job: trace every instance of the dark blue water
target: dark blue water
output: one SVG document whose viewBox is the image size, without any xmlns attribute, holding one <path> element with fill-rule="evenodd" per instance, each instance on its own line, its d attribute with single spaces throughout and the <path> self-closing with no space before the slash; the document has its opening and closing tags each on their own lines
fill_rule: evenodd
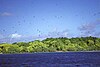
<svg viewBox="0 0 100 67">
<path fill-rule="evenodd" d="M 41 53 L 25 54 L 0 54 L 0 67 L 100 67 L 100 52 L 55 52 L 53 53 Z"/>
</svg>

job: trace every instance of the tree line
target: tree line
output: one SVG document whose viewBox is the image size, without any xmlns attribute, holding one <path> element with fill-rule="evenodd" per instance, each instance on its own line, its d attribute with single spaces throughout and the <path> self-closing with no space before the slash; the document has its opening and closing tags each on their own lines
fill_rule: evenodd
<svg viewBox="0 0 100 67">
<path fill-rule="evenodd" d="M 51 52 L 64 51 L 62 52 L 71 51 L 95 51 L 100 50 L 100 38 L 94 37 L 88 36 L 90 37 L 83 37 L 69 38 L 64 37 L 56 38 L 47 38 L 41 41 L 39 40 L 37 40 L 29 42 L 16 42 L 11 44 L 7 43 L 1 43 L 0 46 L 0 53 L 2 54 L 17 53 L 27 53 L 42 52 Z"/>
</svg>

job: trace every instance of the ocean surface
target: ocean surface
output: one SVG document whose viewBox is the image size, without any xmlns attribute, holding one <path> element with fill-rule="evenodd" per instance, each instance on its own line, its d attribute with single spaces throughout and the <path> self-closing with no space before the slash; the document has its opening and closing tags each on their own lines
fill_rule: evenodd
<svg viewBox="0 0 100 67">
<path fill-rule="evenodd" d="M 39 53 L 23 54 L 0 54 L 0 67 L 100 67 L 100 52 L 51 52 L 49 53 Z"/>
</svg>

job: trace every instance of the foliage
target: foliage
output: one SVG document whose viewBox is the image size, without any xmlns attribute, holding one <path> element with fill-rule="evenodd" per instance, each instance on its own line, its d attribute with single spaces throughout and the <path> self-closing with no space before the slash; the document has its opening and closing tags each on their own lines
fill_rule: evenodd
<svg viewBox="0 0 100 67">
<path fill-rule="evenodd" d="M 37 40 L 26 43 L 27 42 L 16 42 L 11 44 L 5 43 L 0 44 L 0 51 L 1 55 L 3 53 L 26 53 L 41 52 L 49 52 L 64 51 L 89 51 L 100 50 L 100 38 L 93 37 L 89 36 L 91 37 L 83 37 L 77 38 L 79 37 L 75 38 L 64 38 L 66 37 L 62 38 L 64 37 L 60 38 L 48 38 L 44 40 L 41 41 Z"/>
</svg>

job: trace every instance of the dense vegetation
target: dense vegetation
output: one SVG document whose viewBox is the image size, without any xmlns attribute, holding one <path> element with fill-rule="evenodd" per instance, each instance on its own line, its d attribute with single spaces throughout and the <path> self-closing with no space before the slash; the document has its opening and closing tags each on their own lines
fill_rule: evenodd
<svg viewBox="0 0 100 67">
<path fill-rule="evenodd" d="M 41 41 L 37 40 L 26 43 L 27 42 L 18 42 L 10 44 L 6 43 L 4 43 L 0 44 L 0 52 L 1 54 L 4 53 L 2 54 L 7 53 L 26 53 L 41 52 L 49 52 L 64 51 L 95 51 L 93 50 L 97 51 L 95 50 L 100 50 L 100 38 L 93 37 L 89 36 L 91 37 L 83 37 L 77 38 L 79 37 L 75 38 L 64 38 L 66 37 L 58 38 L 48 38 L 44 40 Z"/>
</svg>

